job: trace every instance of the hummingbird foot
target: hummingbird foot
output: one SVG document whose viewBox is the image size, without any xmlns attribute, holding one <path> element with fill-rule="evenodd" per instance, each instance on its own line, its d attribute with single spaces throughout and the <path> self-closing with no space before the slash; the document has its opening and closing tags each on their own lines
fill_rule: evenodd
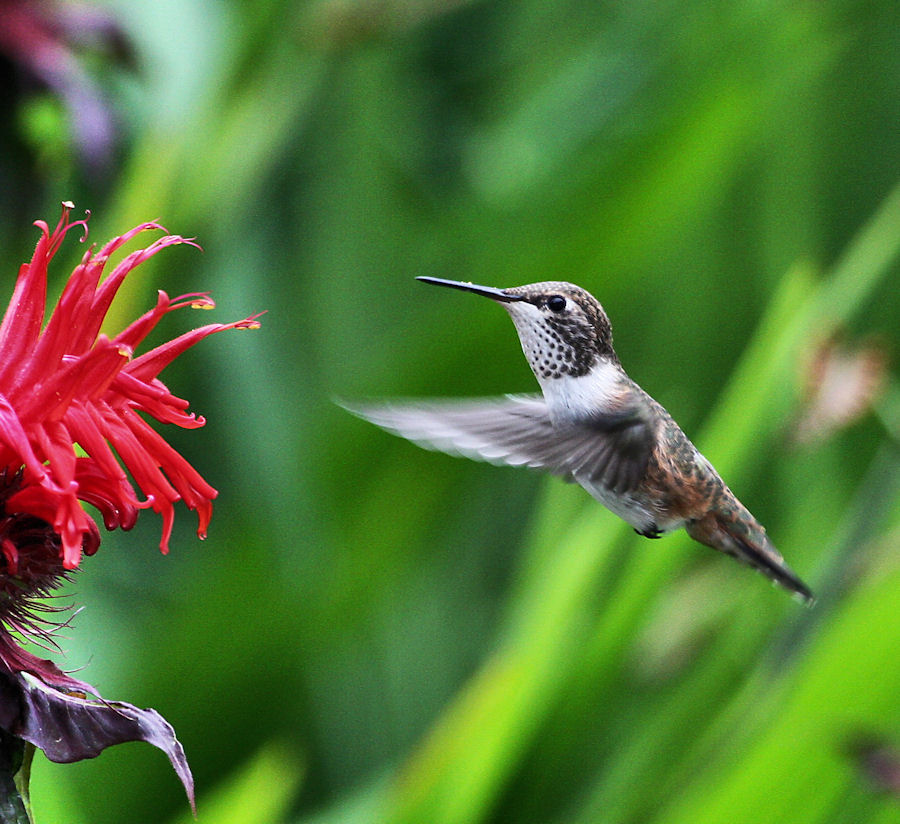
<svg viewBox="0 0 900 824">
<path fill-rule="evenodd" d="M 646 530 L 639 530 L 635 528 L 634 531 L 638 534 L 644 537 L 652 539 L 657 539 L 661 538 L 663 533 L 657 528 L 654 527 Z"/>
</svg>

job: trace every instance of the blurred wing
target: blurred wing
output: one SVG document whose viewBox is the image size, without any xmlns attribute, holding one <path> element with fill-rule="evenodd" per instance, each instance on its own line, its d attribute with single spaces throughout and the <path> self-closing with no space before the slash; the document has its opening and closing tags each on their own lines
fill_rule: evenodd
<svg viewBox="0 0 900 824">
<path fill-rule="evenodd" d="M 596 484 L 617 492 L 633 489 L 644 475 L 653 442 L 648 409 L 630 409 L 564 427 L 554 427 L 542 396 L 506 396 L 508 397 L 458 401 L 404 401 L 387 404 L 341 404 L 350 412 L 426 448 L 498 464 L 539 468 L 583 483 Z"/>
</svg>

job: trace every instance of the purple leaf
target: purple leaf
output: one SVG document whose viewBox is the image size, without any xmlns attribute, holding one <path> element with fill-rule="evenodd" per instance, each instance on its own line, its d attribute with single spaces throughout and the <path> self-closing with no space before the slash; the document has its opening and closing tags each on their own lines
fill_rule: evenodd
<svg viewBox="0 0 900 824">
<path fill-rule="evenodd" d="M 129 741 L 145 741 L 165 752 L 184 787 L 192 808 L 195 812 L 193 778 L 182 747 L 171 725 L 154 709 L 140 709 L 128 703 L 89 699 L 51 687 L 29 673 L 22 672 L 14 674 L 3 674 L 0 678 L 0 725 L 13 735 L 30 742 L 42 750 L 50 761 L 65 763 L 96 757 L 106 747 Z"/>
</svg>

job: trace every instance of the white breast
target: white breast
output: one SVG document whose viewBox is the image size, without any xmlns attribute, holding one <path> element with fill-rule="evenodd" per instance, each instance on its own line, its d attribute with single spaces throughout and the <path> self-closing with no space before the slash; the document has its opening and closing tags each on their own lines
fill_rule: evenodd
<svg viewBox="0 0 900 824">
<path fill-rule="evenodd" d="M 566 375 L 556 378 L 538 378 L 553 420 L 562 422 L 580 419 L 610 409 L 619 392 L 623 375 L 620 368 L 606 360 L 598 360 L 589 373 L 578 377 Z"/>
<path fill-rule="evenodd" d="M 675 525 L 669 522 L 662 524 L 657 523 L 658 513 L 654 513 L 649 509 L 646 501 L 629 493 L 619 494 L 614 493 L 600 485 L 576 476 L 576 481 L 593 497 L 616 515 L 624 520 L 640 532 L 655 528 L 663 532 L 682 526 L 681 522 Z"/>
</svg>

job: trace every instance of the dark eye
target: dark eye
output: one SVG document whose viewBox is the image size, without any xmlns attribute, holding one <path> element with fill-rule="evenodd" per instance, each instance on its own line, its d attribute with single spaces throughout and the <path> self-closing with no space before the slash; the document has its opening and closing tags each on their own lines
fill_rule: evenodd
<svg viewBox="0 0 900 824">
<path fill-rule="evenodd" d="M 562 312 L 566 307 L 566 299 L 559 295 L 553 295 L 547 299 L 547 307 L 552 311 L 556 313 Z"/>
</svg>

